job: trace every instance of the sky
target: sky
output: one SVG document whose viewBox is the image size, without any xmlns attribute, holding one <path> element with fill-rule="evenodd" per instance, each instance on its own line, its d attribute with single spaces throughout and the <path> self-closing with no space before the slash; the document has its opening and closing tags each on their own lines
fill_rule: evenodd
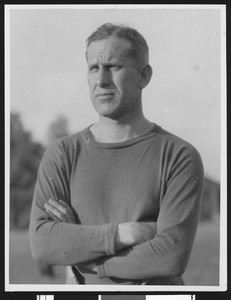
<svg viewBox="0 0 231 300">
<path fill-rule="evenodd" d="M 118 6 L 91 6 L 87 7 L 78 5 L 61 7 L 49 6 L 35 6 L 31 7 L 27 6 L 14 7 L 9 10 L 10 19 L 8 28 L 9 44 L 9 91 L 10 111 L 20 113 L 25 129 L 31 132 L 34 140 L 47 144 L 48 140 L 47 134 L 49 125 L 58 115 L 67 116 L 70 132 L 74 133 L 97 121 L 98 117 L 91 104 L 87 80 L 87 66 L 85 58 L 85 42 L 88 36 L 98 27 L 106 22 L 126 24 L 137 29 L 144 37 L 149 45 L 150 57 L 150 63 L 153 69 L 153 76 L 149 84 L 143 91 L 143 102 L 144 114 L 148 119 L 193 144 L 200 152 L 204 165 L 206 175 L 219 181 L 220 173 L 221 103 L 225 100 L 221 98 L 221 37 L 223 33 L 221 26 L 221 10 L 217 7 L 192 7 L 146 6 L 126 6 L 122 9 Z"/>
</svg>

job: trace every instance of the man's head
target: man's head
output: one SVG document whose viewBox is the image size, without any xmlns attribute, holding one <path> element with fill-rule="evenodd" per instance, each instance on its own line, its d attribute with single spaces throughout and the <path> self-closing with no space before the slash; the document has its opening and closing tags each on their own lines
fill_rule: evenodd
<svg viewBox="0 0 231 300">
<path fill-rule="evenodd" d="M 144 39 L 136 30 L 113 25 L 107 24 L 102 26 L 88 38 L 87 51 L 86 55 L 88 66 L 88 83 L 89 83 L 91 99 L 94 107 L 100 116 L 111 118 L 123 118 L 130 119 L 142 113 L 141 94 L 143 89 L 149 82 L 152 75 L 152 70 L 150 65 L 148 65 L 148 50 L 147 45 Z M 139 42 L 134 39 L 138 36 Z M 146 49 L 144 54 L 143 48 Z M 127 37 L 125 39 L 125 31 Z"/>
<path fill-rule="evenodd" d="M 87 50 L 90 45 L 93 42 L 105 39 L 112 37 L 116 37 L 127 41 L 129 46 L 127 48 L 127 53 L 133 60 L 135 66 L 139 69 L 148 64 L 149 62 L 149 49 L 147 44 L 143 36 L 135 29 L 131 28 L 127 26 L 120 25 L 115 25 L 110 23 L 106 23 L 101 26 L 87 38 Z"/>
</svg>

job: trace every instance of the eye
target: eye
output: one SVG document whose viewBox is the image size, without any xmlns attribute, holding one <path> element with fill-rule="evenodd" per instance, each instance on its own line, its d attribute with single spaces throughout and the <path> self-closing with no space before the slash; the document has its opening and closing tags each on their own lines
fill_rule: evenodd
<svg viewBox="0 0 231 300">
<path fill-rule="evenodd" d="M 92 65 L 94 66 L 90 66 L 89 69 L 90 72 L 95 72 L 100 68 L 96 65 Z"/>
<path fill-rule="evenodd" d="M 111 67 L 110 65 L 110 70 L 113 71 L 117 71 L 121 69 L 121 67 L 116 65 L 112 65 Z"/>
</svg>

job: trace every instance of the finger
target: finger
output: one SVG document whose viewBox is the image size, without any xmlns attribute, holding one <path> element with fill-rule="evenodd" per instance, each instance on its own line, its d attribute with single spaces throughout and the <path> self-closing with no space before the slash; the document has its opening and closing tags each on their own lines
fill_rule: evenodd
<svg viewBox="0 0 231 300">
<path fill-rule="evenodd" d="M 49 215 L 54 221 L 60 221 L 60 219 L 58 218 L 52 213 L 48 210 L 46 208 L 46 211 Z"/>
<path fill-rule="evenodd" d="M 47 210 L 61 220 L 66 222 L 67 221 L 66 214 L 61 211 L 58 209 L 54 207 L 48 203 L 45 203 L 44 206 L 46 210 Z"/>
<path fill-rule="evenodd" d="M 50 199 L 49 199 L 48 203 L 52 206 L 65 214 L 67 213 L 67 208 L 65 207 L 57 201 Z"/>
<path fill-rule="evenodd" d="M 76 223 L 75 217 L 72 210 L 68 204 L 62 200 L 59 202 L 60 201 L 55 201 L 51 199 L 49 199 L 49 200 L 46 207 L 47 207 L 47 209 L 57 216 L 61 221 L 71 223 Z"/>
<path fill-rule="evenodd" d="M 66 215 L 70 222 L 74 222 L 74 223 L 76 222 L 75 217 L 73 210 L 73 208 L 66 202 L 60 199 L 59 202 L 60 203 L 66 207 L 67 211 Z"/>
<path fill-rule="evenodd" d="M 60 199 L 60 200 L 57 201 L 67 209 L 69 213 L 72 213 L 73 211 L 72 207 L 66 202 Z"/>
<path fill-rule="evenodd" d="M 60 199 L 57 201 L 66 207 L 68 207 L 70 206 L 66 203 L 68 202 L 66 202 L 61 199 Z"/>
</svg>

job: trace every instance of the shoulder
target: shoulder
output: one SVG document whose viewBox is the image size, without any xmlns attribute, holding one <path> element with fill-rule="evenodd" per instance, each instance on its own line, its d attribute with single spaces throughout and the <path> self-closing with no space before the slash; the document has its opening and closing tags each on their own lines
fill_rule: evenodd
<svg viewBox="0 0 231 300">
<path fill-rule="evenodd" d="M 160 146 L 160 150 L 164 152 L 167 157 L 179 160 L 179 159 L 183 159 L 192 160 L 196 162 L 202 163 L 200 154 L 198 150 L 196 149 L 194 145 L 182 138 L 159 127 L 157 136 L 158 142 Z"/>
<path fill-rule="evenodd" d="M 48 159 L 57 160 L 64 159 L 68 157 L 72 157 L 78 150 L 81 146 L 83 142 L 82 136 L 82 132 L 86 131 L 85 130 L 84 128 L 84 130 L 64 137 L 58 139 L 53 142 L 47 146 L 47 148 L 44 154 L 44 159 Z"/>
<path fill-rule="evenodd" d="M 194 145 L 178 136 L 167 131 L 161 128 L 159 128 L 157 137 L 158 139 L 160 157 L 160 161 L 162 161 L 163 168 L 167 168 L 166 169 L 170 179 L 176 176 L 176 178 L 182 178 L 182 180 L 188 178 L 195 178 L 203 184 L 204 170 L 203 163 L 199 152 Z"/>
</svg>

